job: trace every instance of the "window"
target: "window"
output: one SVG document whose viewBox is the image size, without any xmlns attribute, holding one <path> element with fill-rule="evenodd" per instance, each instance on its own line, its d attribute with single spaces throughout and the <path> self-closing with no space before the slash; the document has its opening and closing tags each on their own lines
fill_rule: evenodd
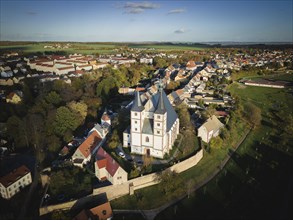
<svg viewBox="0 0 293 220">
<path fill-rule="evenodd" d="M 160 119 L 160 115 L 158 115 L 157 118 Z"/>
<path fill-rule="evenodd" d="M 148 135 L 145 139 L 146 142 L 149 142 L 149 138 Z"/>
<path fill-rule="evenodd" d="M 157 126 L 160 126 L 160 123 L 157 123 Z"/>
<path fill-rule="evenodd" d="M 157 134 L 160 134 L 160 131 L 157 131 Z"/>
<path fill-rule="evenodd" d="M 137 113 L 134 113 L 135 116 L 137 116 Z"/>
<path fill-rule="evenodd" d="M 137 131 L 137 128 L 135 128 L 135 131 Z"/>
<path fill-rule="evenodd" d="M 135 124 L 137 124 L 137 121 L 135 121 Z"/>
</svg>

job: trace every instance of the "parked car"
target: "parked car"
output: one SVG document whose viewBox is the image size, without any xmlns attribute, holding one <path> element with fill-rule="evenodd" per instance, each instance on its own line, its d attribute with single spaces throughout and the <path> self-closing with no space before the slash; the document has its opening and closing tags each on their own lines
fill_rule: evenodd
<svg viewBox="0 0 293 220">
<path fill-rule="evenodd" d="M 120 151 L 118 154 L 121 158 L 125 158 L 125 154 L 124 153 Z"/>
</svg>

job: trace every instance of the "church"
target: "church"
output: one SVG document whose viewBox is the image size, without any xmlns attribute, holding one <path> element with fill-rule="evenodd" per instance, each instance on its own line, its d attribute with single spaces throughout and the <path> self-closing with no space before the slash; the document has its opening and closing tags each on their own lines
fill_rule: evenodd
<svg viewBox="0 0 293 220">
<path fill-rule="evenodd" d="M 158 158 L 163 158 L 166 153 L 169 153 L 179 133 L 179 119 L 175 111 L 169 101 L 161 85 L 160 85 L 158 90 L 155 94 L 145 93 L 140 96 L 139 91 L 136 91 L 135 96 L 131 110 L 131 127 L 124 131 L 123 136 L 123 147 L 131 147 L 131 152 L 136 154 L 152 156 Z"/>
</svg>

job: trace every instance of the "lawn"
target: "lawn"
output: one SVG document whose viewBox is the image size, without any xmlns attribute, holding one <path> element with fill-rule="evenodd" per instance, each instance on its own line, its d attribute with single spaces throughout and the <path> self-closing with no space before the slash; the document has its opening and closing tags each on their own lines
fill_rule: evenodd
<svg viewBox="0 0 293 220">
<path fill-rule="evenodd" d="M 174 219 L 195 216 L 200 219 L 292 219 L 292 213 L 290 209 L 292 203 L 292 151 L 288 151 L 282 146 L 282 141 L 275 137 L 283 123 L 271 115 L 272 109 L 279 108 L 288 114 L 292 114 L 293 101 L 292 96 L 287 90 L 255 87 L 238 88 L 237 84 L 233 84 L 230 88 L 231 93 L 238 96 L 244 101 L 251 100 L 262 109 L 263 121 L 261 126 L 252 132 L 238 149 L 237 152 L 227 164 L 222 172 L 217 175 L 213 180 L 199 190 L 189 199 L 185 199 L 175 205 L 170 207 L 158 215 L 156 219 Z"/>
</svg>

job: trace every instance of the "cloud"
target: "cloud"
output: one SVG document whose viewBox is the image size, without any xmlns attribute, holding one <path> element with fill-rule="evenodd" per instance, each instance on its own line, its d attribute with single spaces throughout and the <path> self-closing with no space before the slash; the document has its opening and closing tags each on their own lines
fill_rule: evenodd
<svg viewBox="0 0 293 220">
<path fill-rule="evenodd" d="M 185 33 L 189 31 L 190 30 L 187 30 L 183 28 L 180 29 L 176 30 L 175 29 L 174 33 L 179 34 Z"/>
<path fill-rule="evenodd" d="M 37 12 L 29 11 L 31 12 L 26 12 L 27 15 L 34 16 L 38 14 Z"/>
<path fill-rule="evenodd" d="M 123 5 L 119 7 L 125 9 L 125 13 L 130 14 L 138 14 L 142 13 L 146 10 L 156 9 L 160 7 L 160 5 L 158 4 L 153 3 L 149 2 L 127 2 Z"/>
<path fill-rule="evenodd" d="M 169 11 L 167 14 L 175 14 L 184 13 L 185 11 L 185 9 L 183 9 L 177 8 L 179 9 L 174 9 Z"/>
<path fill-rule="evenodd" d="M 140 8 L 133 8 L 126 10 L 126 12 L 124 13 L 131 14 L 139 14 L 144 12 L 144 10 Z"/>
</svg>

